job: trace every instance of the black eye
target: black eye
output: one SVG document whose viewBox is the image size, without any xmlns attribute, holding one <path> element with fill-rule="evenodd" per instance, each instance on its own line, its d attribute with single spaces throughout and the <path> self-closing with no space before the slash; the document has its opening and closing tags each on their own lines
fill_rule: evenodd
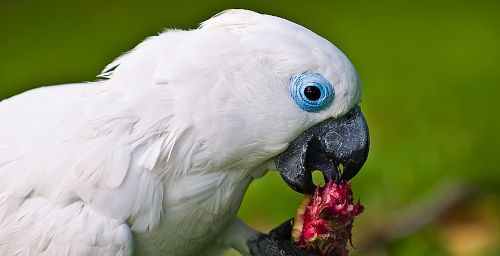
<svg viewBox="0 0 500 256">
<path fill-rule="evenodd" d="M 320 89 L 316 86 L 307 86 L 304 90 L 304 94 L 308 100 L 315 101 L 321 98 L 321 93 Z"/>
</svg>

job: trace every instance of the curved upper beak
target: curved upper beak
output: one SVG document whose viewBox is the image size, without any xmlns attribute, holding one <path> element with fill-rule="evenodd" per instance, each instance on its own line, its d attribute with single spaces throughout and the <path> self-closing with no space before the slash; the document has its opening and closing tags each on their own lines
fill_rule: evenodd
<svg viewBox="0 0 500 256">
<path fill-rule="evenodd" d="M 319 170 L 323 173 L 325 180 L 337 182 L 344 180 L 349 180 L 357 174 L 367 159 L 369 150 L 369 133 L 366 121 L 359 107 L 357 105 L 345 115 L 336 119 L 332 118 L 326 120 L 308 129 L 294 141 L 292 142 L 287 150 L 273 159 L 282 177 L 291 188 L 301 193 L 312 193 L 316 187 L 312 180 L 312 171 Z"/>
</svg>

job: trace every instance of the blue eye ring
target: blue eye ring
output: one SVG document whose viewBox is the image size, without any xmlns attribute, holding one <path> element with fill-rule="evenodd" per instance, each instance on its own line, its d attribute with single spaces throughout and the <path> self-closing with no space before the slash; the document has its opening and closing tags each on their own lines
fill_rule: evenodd
<svg viewBox="0 0 500 256">
<path fill-rule="evenodd" d="M 302 109 L 308 112 L 312 112 L 317 113 L 329 107 L 333 101 L 335 94 L 334 88 L 328 80 L 320 74 L 316 73 L 310 73 L 306 72 L 301 74 L 292 76 L 290 79 L 290 93 L 296 104 Z"/>
</svg>

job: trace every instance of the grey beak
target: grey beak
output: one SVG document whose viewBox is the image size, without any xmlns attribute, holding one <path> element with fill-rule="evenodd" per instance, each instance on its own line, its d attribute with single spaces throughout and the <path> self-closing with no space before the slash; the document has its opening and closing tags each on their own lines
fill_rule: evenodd
<svg viewBox="0 0 500 256">
<path fill-rule="evenodd" d="M 291 188 L 301 193 L 312 193 L 316 187 L 312 180 L 312 171 L 319 170 L 323 173 L 325 180 L 337 182 L 341 180 L 349 180 L 357 174 L 367 159 L 369 150 L 369 133 L 366 121 L 359 107 L 357 105 L 345 115 L 336 119 L 330 118 L 308 129 L 294 141 L 292 142 L 287 150 L 273 159 L 282 177 Z"/>
</svg>

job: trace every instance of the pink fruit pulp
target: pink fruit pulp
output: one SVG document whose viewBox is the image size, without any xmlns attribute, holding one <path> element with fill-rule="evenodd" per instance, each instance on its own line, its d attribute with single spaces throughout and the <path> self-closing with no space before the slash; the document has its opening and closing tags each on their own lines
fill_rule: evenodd
<svg viewBox="0 0 500 256">
<path fill-rule="evenodd" d="M 324 188 L 318 187 L 313 195 L 307 195 L 299 206 L 292 230 L 292 238 L 300 247 L 323 256 L 335 256 L 339 255 L 343 256 L 348 254 L 347 243 L 351 241 L 351 231 L 354 218 L 363 212 L 364 208 L 360 203 L 353 204 L 353 195 L 351 185 L 345 181 L 338 184 L 329 181 Z"/>
</svg>

